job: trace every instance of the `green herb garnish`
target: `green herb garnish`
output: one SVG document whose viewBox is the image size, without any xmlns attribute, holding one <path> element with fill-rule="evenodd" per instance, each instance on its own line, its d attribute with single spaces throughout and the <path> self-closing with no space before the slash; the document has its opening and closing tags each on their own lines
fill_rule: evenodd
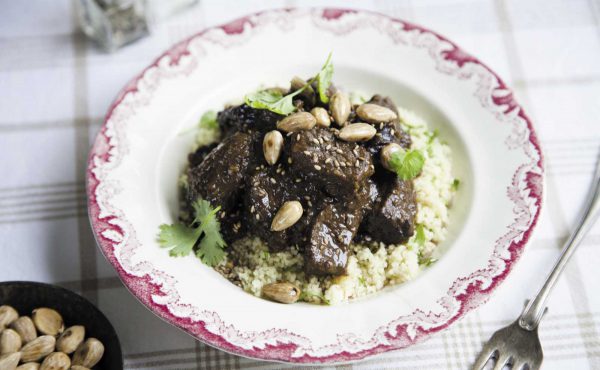
<svg viewBox="0 0 600 370">
<path fill-rule="evenodd" d="M 419 176 L 425 161 L 423 154 L 418 150 L 400 150 L 392 154 L 389 162 L 391 167 L 402 180 L 409 180 Z"/>
<path fill-rule="evenodd" d="M 424 226 L 420 224 L 417 224 L 416 229 L 415 237 L 415 241 L 418 245 L 423 246 L 426 240 L 426 238 L 424 230 Z"/>
<path fill-rule="evenodd" d="M 161 225 L 158 240 L 161 247 L 166 248 L 170 248 L 169 254 L 174 257 L 185 256 L 192 252 L 197 244 L 195 252 L 196 256 L 204 263 L 210 266 L 216 266 L 224 257 L 223 247 L 227 246 L 220 233 L 220 224 L 216 216 L 221 207 L 213 209 L 208 201 L 199 198 L 193 205 L 195 217 L 190 227 L 180 223 L 169 225 L 165 224 Z"/>
<path fill-rule="evenodd" d="M 266 109 L 282 115 L 287 115 L 293 112 L 296 108 L 293 104 L 293 97 L 301 93 L 306 88 L 307 84 L 303 88 L 285 96 L 278 90 L 274 89 L 262 90 L 245 96 L 245 103 L 249 106 L 256 109 Z"/>
<path fill-rule="evenodd" d="M 432 144 L 435 139 L 439 136 L 439 131 L 437 128 L 432 131 L 427 132 L 426 135 L 428 138 L 428 145 Z"/>
<path fill-rule="evenodd" d="M 319 97 L 322 103 L 329 103 L 329 96 L 327 95 L 327 91 L 330 86 L 334 71 L 333 63 L 332 65 L 331 60 L 332 53 L 330 52 L 327 59 L 325 63 L 316 77 L 317 84 L 317 88 L 319 95 Z"/>
<path fill-rule="evenodd" d="M 457 191 L 460 185 L 460 180 L 458 179 L 454 179 L 452 183 L 451 187 L 453 191 Z"/>
<path fill-rule="evenodd" d="M 420 257 L 419 264 L 419 265 L 423 265 L 427 267 L 430 266 L 437 261 L 437 260 L 438 259 L 429 257 L 430 258 L 421 259 Z"/>
<path fill-rule="evenodd" d="M 364 277 L 362 276 L 361 275 L 358 279 L 360 284 L 364 287 L 366 287 L 366 281 Z"/>
<path fill-rule="evenodd" d="M 319 96 L 322 102 L 326 103 L 329 99 L 326 93 L 331 81 L 333 73 L 333 65 L 330 61 L 331 57 L 331 52 L 326 62 L 319 73 L 305 84 L 302 88 L 284 96 L 278 89 L 270 89 L 262 90 L 249 94 L 245 96 L 245 103 L 249 106 L 256 109 L 265 109 L 283 115 L 287 115 L 295 111 L 296 108 L 293 104 L 293 98 L 302 92 L 316 80 Z"/>
<path fill-rule="evenodd" d="M 201 128 L 213 129 L 217 129 L 219 126 L 217 120 L 217 113 L 214 111 L 206 111 L 202 116 L 200 120 L 200 124 L 199 124 Z"/>
</svg>

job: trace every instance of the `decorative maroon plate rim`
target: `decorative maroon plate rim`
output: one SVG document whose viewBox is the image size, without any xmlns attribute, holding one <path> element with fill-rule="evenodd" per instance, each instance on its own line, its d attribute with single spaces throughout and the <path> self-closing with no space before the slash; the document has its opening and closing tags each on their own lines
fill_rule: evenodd
<svg viewBox="0 0 600 370">
<path fill-rule="evenodd" d="M 407 347 L 417 343 L 444 329 L 487 300 L 493 292 L 505 279 L 519 259 L 538 221 L 543 201 L 543 158 L 540 145 L 531 122 L 506 85 L 490 68 L 462 50 L 455 44 L 439 34 L 420 26 L 381 14 L 360 10 L 338 9 L 311 9 L 310 14 L 324 22 L 337 20 L 349 14 L 367 14 L 384 19 L 405 31 L 429 34 L 452 47 L 441 54 L 445 62 L 452 63 L 459 67 L 468 64 L 480 66 L 494 77 L 494 87 L 485 92 L 481 99 L 492 105 L 488 109 L 497 115 L 510 116 L 525 122 L 526 130 L 521 135 L 522 140 L 508 144 L 515 148 L 521 148 L 532 161 L 517 168 L 505 195 L 514 203 L 514 222 L 506 227 L 506 233 L 495 244 L 508 243 L 509 258 L 493 254 L 488 262 L 488 268 L 495 271 L 490 284 L 470 278 L 487 271 L 476 271 L 472 275 L 456 279 L 440 302 L 449 296 L 461 302 L 460 309 L 448 317 L 436 318 L 440 321 L 430 328 L 416 327 L 409 330 L 407 324 L 396 325 L 396 335 L 386 335 L 386 342 L 355 352 L 339 351 L 319 357 L 310 355 L 292 356 L 298 345 L 290 339 L 290 333 L 286 333 L 286 340 L 258 347 L 245 348 L 232 343 L 224 337 L 207 330 L 205 322 L 175 316 L 165 305 L 158 304 L 152 297 L 166 295 L 168 288 L 153 278 L 152 273 L 139 276 L 128 273 L 115 257 L 115 249 L 122 240 L 118 237 L 124 233 L 123 226 L 128 221 L 118 212 L 111 215 L 102 214 L 96 192 L 101 182 L 95 174 L 95 169 L 101 164 L 119 161 L 113 154 L 116 145 L 111 141 L 107 124 L 118 106 L 124 104 L 127 96 L 138 91 L 138 84 L 148 70 L 157 66 L 165 58 L 169 58 L 171 64 L 178 64 L 182 56 L 189 55 L 188 46 L 191 40 L 202 37 L 211 30 L 220 29 L 227 35 L 240 34 L 246 27 L 255 27 L 254 19 L 264 14 L 296 11 L 295 8 L 263 11 L 240 18 L 221 26 L 206 29 L 180 42 L 164 53 L 125 86 L 111 105 L 89 154 L 87 172 L 87 188 L 89 217 L 96 240 L 101 250 L 132 294 L 159 317 L 209 345 L 231 353 L 257 359 L 301 363 L 336 363 L 360 360 L 373 355 Z M 428 316 L 425 312 L 417 310 L 411 316 Z M 470 281 L 466 287 L 457 288 L 463 281 Z M 107 229 L 115 236 L 107 236 Z M 276 341 L 278 333 L 271 333 Z M 504 266 L 497 267 L 500 259 Z M 222 323 L 226 328 L 231 327 L 226 323 Z"/>
</svg>

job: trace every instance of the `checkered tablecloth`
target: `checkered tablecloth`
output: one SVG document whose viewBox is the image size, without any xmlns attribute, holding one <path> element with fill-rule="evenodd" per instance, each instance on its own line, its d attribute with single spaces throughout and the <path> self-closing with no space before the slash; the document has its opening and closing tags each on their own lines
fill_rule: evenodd
<svg viewBox="0 0 600 370">
<path fill-rule="evenodd" d="M 287 366 L 235 357 L 197 342 L 179 330 L 159 320 L 128 292 L 96 247 L 86 214 L 85 169 L 88 149 L 108 107 L 120 88 L 168 46 L 199 30 L 262 9 L 274 7 L 321 6 L 366 8 L 418 23 L 442 33 L 490 66 L 511 85 L 536 126 L 546 158 L 546 201 L 537 232 L 517 267 L 488 303 L 442 333 L 420 345 L 356 364 L 336 368 L 377 369 L 468 369 L 482 344 L 494 330 L 512 321 L 520 313 L 524 300 L 534 293 L 559 253 L 559 248 L 572 229 L 585 196 L 600 149 L 600 0 L 518 0 L 496 1 L 453 0 L 387 0 L 339 1 L 293 0 L 251 1 L 201 0 L 200 5 L 161 24 L 153 35 L 113 54 L 105 54 L 77 32 L 71 1 L 0 1 L 0 280 L 30 280 L 54 283 L 78 291 L 98 305 L 114 324 L 122 342 L 126 369 L 279 369 Z M 539 330 L 545 353 L 545 369 L 600 369 L 600 225 L 596 225 L 580 247 L 559 283 L 549 304 L 549 311 Z"/>
</svg>

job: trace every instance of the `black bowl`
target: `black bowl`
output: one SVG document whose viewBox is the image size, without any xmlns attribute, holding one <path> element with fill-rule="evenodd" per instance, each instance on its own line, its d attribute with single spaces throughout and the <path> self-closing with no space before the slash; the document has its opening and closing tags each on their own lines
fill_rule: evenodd
<svg viewBox="0 0 600 370">
<path fill-rule="evenodd" d="M 84 325 L 86 332 L 86 338 L 93 337 L 101 341 L 106 349 L 100 363 L 93 369 L 114 370 L 123 370 L 123 358 L 120 343 L 116 333 L 111 324 L 101 311 L 90 302 L 76 293 L 63 288 L 43 283 L 33 282 L 16 281 L 14 282 L 0 282 L 0 305 L 9 305 L 13 307 L 22 315 L 30 316 L 33 309 L 41 307 L 46 307 L 54 309 L 62 315 L 66 327 L 74 325 Z"/>
</svg>

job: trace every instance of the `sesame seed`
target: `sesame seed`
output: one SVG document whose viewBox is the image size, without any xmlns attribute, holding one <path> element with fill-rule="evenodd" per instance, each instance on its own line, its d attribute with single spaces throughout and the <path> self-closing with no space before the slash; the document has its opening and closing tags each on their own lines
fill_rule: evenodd
<svg viewBox="0 0 600 370">
<path fill-rule="evenodd" d="M 256 167 L 255 170 L 258 171 L 260 170 L 260 167 Z"/>
<path fill-rule="evenodd" d="M 276 170 L 276 172 L 278 175 L 281 171 L 281 168 L 278 167 Z"/>
<path fill-rule="evenodd" d="M 337 148 L 336 151 L 337 153 L 342 154 L 343 154 L 343 151 L 341 149 Z"/>
<path fill-rule="evenodd" d="M 393 135 L 395 134 L 395 130 L 393 129 L 391 129 L 390 134 Z"/>
<path fill-rule="evenodd" d="M 327 150 L 331 149 L 331 144 L 328 144 L 325 149 Z"/>
<path fill-rule="evenodd" d="M 321 166 L 317 165 L 314 165 L 314 167 L 317 171 L 321 170 Z"/>
<path fill-rule="evenodd" d="M 380 123 L 379 127 L 381 131 L 384 127 L 384 124 L 382 123 Z"/>
<path fill-rule="evenodd" d="M 306 155 L 310 155 L 310 152 L 308 151 L 304 151 L 302 152 Z"/>
<path fill-rule="evenodd" d="M 255 209 L 255 207 L 253 206 L 251 206 L 250 211 L 252 213 L 254 213 Z"/>
<path fill-rule="evenodd" d="M 358 159 L 357 159 L 355 163 L 355 167 L 359 167 L 360 165 L 360 163 Z"/>
<path fill-rule="evenodd" d="M 304 196 L 304 199 L 308 201 L 310 200 L 310 197 L 308 196 Z"/>
<path fill-rule="evenodd" d="M 382 137 L 381 133 L 377 133 L 376 136 L 381 137 Z"/>
<path fill-rule="evenodd" d="M 288 157 L 288 161 L 287 159 L 288 164 L 292 164 L 292 158 L 290 157 Z"/>
<path fill-rule="evenodd" d="M 327 137 L 323 137 L 323 140 L 327 142 L 331 140 Z"/>
<path fill-rule="evenodd" d="M 301 137 L 299 133 L 298 135 L 297 133 L 296 140 L 300 140 Z"/>
<path fill-rule="evenodd" d="M 325 165 L 326 164 L 331 162 L 331 158 L 327 158 L 325 161 Z"/>
<path fill-rule="evenodd" d="M 294 132 L 289 132 L 285 135 L 288 137 L 292 135 L 293 135 Z"/>
<path fill-rule="evenodd" d="M 310 140 L 317 145 L 321 144 L 320 143 L 317 139 L 313 138 Z"/>
<path fill-rule="evenodd" d="M 311 207 L 312 207 L 312 203 L 309 199 L 309 201 L 307 201 L 308 206 Z"/>
<path fill-rule="evenodd" d="M 281 173 L 281 175 L 285 175 L 285 170 L 282 170 Z"/>
<path fill-rule="evenodd" d="M 342 167 L 346 167 L 346 163 L 344 162 L 340 162 L 340 166 Z"/>
<path fill-rule="evenodd" d="M 321 138 L 320 136 L 318 140 L 321 145 L 325 144 L 324 143 L 322 136 Z"/>
<path fill-rule="evenodd" d="M 297 183 L 301 182 L 301 179 L 296 179 L 295 182 Z"/>
<path fill-rule="evenodd" d="M 276 180 L 274 178 L 270 178 L 270 182 L 273 184 L 276 184 Z"/>
<path fill-rule="evenodd" d="M 260 217 L 258 213 L 255 215 L 256 220 L 260 220 Z"/>
<path fill-rule="evenodd" d="M 314 162 L 318 162 L 318 157 L 316 153 L 314 154 L 313 155 L 313 160 Z"/>
</svg>

